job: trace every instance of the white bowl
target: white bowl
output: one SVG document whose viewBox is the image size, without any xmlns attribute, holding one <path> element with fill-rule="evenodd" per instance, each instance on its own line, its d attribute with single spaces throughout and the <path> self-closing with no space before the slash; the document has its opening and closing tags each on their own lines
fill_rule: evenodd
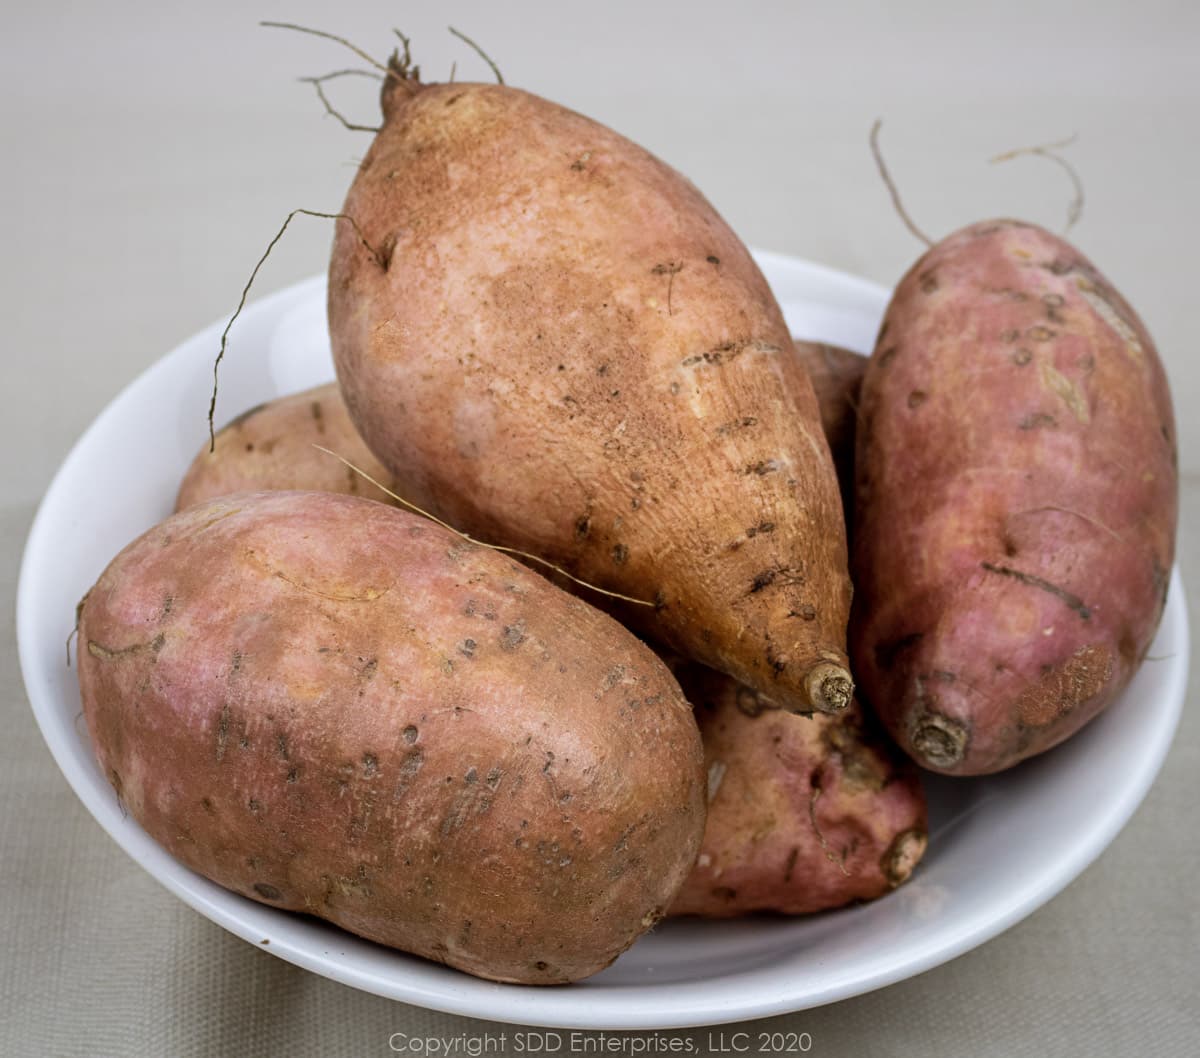
<svg viewBox="0 0 1200 1058">
<path fill-rule="evenodd" d="M 931 832 L 929 852 L 910 883 L 872 904 L 800 919 L 762 916 L 724 922 L 666 921 L 603 972 L 577 985 L 545 988 L 493 984 L 368 942 L 312 919 L 269 908 L 222 889 L 178 864 L 125 815 L 96 764 L 81 715 L 77 682 L 64 653 L 77 602 L 120 548 L 170 512 L 182 472 L 206 439 L 205 415 L 221 321 L 181 345 L 138 378 L 100 415 L 72 450 L 47 492 L 27 540 L 16 606 L 21 665 L 34 712 L 57 763 L 87 808 L 128 854 L 183 901 L 232 932 L 300 966 L 361 989 L 426 1007 L 501 1021 L 557 1027 L 668 1028 L 742 1020 L 820 1005 L 893 983 L 947 961 L 1005 930 L 1063 889 L 1107 846 L 1138 805 L 1159 769 L 1179 718 L 1187 674 L 1187 617 L 1179 576 L 1173 574 L 1166 614 L 1148 660 L 1122 698 L 1072 741 L 1003 775 L 973 780 L 930 778 Z M 250 306 L 235 325 L 222 373 L 219 417 L 333 378 L 325 326 L 323 278 L 313 278 Z M 874 284 L 798 260 L 761 252 L 758 256 L 795 334 L 869 352 L 888 294 Z"/>
</svg>

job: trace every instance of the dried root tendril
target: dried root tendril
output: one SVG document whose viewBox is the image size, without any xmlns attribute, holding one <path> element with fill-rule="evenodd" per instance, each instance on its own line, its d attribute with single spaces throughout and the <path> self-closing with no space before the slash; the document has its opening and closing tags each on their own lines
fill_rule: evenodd
<svg viewBox="0 0 1200 1058">
<path fill-rule="evenodd" d="M 316 36 L 342 44 L 377 69 L 385 76 L 396 76 L 388 68 L 363 50 L 344 38 L 328 32 L 296 24 L 276 21 L 260 21 L 260 26 L 271 28 L 281 28 Z"/>
<path fill-rule="evenodd" d="M 374 248 L 368 241 L 359 225 L 348 213 L 329 213 L 303 209 L 295 209 L 290 212 L 258 261 L 244 287 L 236 309 L 221 334 L 219 351 L 213 365 L 213 385 L 207 417 L 210 437 L 210 453 L 215 450 L 215 436 L 214 419 L 218 387 L 219 366 L 225 355 L 230 330 L 244 307 L 250 290 L 258 273 L 272 250 L 282 237 L 292 220 L 298 215 L 302 215 L 325 219 L 344 219 L 350 222 L 363 245 L 380 267 L 386 270 L 388 262 L 384 254 Z"/>
<path fill-rule="evenodd" d="M 347 130 L 377 133 L 381 130 L 378 126 L 366 126 L 350 122 L 346 117 L 333 106 L 324 91 L 323 84 L 329 80 L 345 76 L 363 76 L 382 81 L 382 76 L 371 71 L 355 69 L 343 69 L 319 76 L 313 77 L 303 77 L 299 79 L 302 83 L 312 84 L 327 113 L 336 118 Z"/>
<path fill-rule="evenodd" d="M 883 119 L 876 119 L 872 127 L 869 139 L 872 152 L 880 174 L 891 196 L 895 210 L 909 231 L 927 246 L 932 248 L 933 242 L 922 230 L 917 227 L 903 205 L 897 188 L 885 164 L 879 144 L 879 134 Z"/>
<path fill-rule="evenodd" d="M 532 561 L 561 575 L 576 584 L 603 595 L 636 605 L 653 607 L 654 603 L 605 589 L 575 576 L 559 566 L 539 556 L 514 548 L 485 542 L 475 538 L 440 519 L 399 495 L 339 454 L 320 445 L 314 444 L 314 448 L 337 459 L 354 472 L 408 509 L 426 518 L 471 544 Z"/>
<path fill-rule="evenodd" d="M 989 159 L 992 164 L 1008 161 L 1018 157 L 1032 155 L 1043 157 L 1058 165 L 1068 176 L 1073 186 L 1073 196 L 1068 205 L 1067 221 L 1062 233 L 1065 237 L 1081 218 L 1085 200 L 1083 183 L 1078 173 L 1070 163 L 1057 152 L 1075 142 L 1078 134 L 1074 134 L 1064 139 L 1046 144 L 1006 151 Z"/>
<path fill-rule="evenodd" d="M 498 84 L 504 85 L 505 81 L 497 65 L 477 43 L 467 36 L 453 27 L 448 27 L 449 32 L 472 48 L 488 65 L 496 78 Z"/>
</svg>

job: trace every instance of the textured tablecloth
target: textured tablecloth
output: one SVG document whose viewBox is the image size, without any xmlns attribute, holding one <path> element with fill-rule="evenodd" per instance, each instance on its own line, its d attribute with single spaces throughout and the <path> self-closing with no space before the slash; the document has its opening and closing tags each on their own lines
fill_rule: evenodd
<svg viewBox="0 0 1200 1058">
<path fill-rule="evenodd" d="M 308 1 L 188 6 L 125 2 L 85 7 L 55 0 L 6 13 L 0 39 L 0 102 L 6 146 L 0 172 L 4 409 L 0 431 L 0 1055 L 290 1056 L 391 1054 L 400 1036 L 490 1041 L 516 1030 L 381 1000 L 302 971 L 232 936 L 177 901 L 124 855 L 84 810 L 56 768 L 33 722 L 18 670 L 11 612 L 19 554 L 39 496 L 73 439 L 117 390 L 176 341 L 229 310 L 253 261 L 290 207 L 335 208 L 366 141 L 317 116 L 317 100 L 292 77 L 335 69 L 352 58 L 320 42 L 253 29 L 254 17 L 293 19 L 337 30 L 376 47 L 398 18 L 425 49 L 427 71 L 457 55 L 462 77 L 486 74 L 440 35 L 447 19 L 485 43 L 512 80 L 558 97 L 631 133 L 692 175 L 748 240 L 892 283 L 918 249 L 891 214 L 863 145 L 871 117 L 887 112 L 885 139 L 912 209 L 939 232 L 991 212 L 1023 212 L 1053 224 L 1070 190 L 1054 170 L 1028 162 L 990 169 L 977 163 L 995 150 L 1081 131 L 1074 158 L 1088 180 L 1088 211 L 1078 242 L 1110 271 L 1159 336 L 1175 387 L 1186 469 L 1200 472 L 1195 311 L 1198 17 L 1194 3 L 1007 4 L 986 17 L 958 3 L 799 5 L 607 4 L 421 5 L 332 7 Z M 1200 1052 L 1200 842 L 1200 705 L 1194 678 L 1182 724 L 1162 773 L 1143 805 L 1111 847 L 1064 893 L 1004 935 L 944 966 L 893 987 L 828 1007 L 721 1030 L 727 1045 L 756 1044 L 760 1030 L 808 1032 L 817 1055 L 1194 1055 Z M 330 233 L 315 222 L 295 232 L 262 274 L 260 294 L 320 269 Z M 1200 598 L 1200 477 L 1186 477 L 1179 558 L 1193 603 Z M 643 1052 L 677 1038 L 708 1048 L 707 1029 L 641 1037 Z"/>
</svg>

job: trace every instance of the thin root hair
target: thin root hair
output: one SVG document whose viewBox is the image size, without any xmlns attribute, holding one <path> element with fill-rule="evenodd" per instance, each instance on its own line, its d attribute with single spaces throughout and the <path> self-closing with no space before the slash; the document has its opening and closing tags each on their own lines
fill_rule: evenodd
<svg viewBox="0 0 1200 1058">
<path fill-rule="evenodd" d="M 636 605 L 654 607 L 654 603 L 605 589 L 573 575 L 561 567 L 539 556 L 511 547 L 489 543 L 475 538 L 440 519 L 399 495 L 339 454 L 320 445 L 314 444 L 314 448 L 337 459 L 354 472 L 408 509 L 438 525 L 471 544 L 532 561 L 561 575 L 574 583 L 603 595 Z"/>
<path fill-rule="evenodd" d="M 242 291 L 237 307 L 222 331 L 219 350 L 213 364 L 213 385 L 207 417 L 210 439 L 209 453 L 215 451 L 215 438 L 214 419 L 217 399 L 219 366 L 225 355 L 230 331 L 245 305 L 250 290 L 260 269 L 295 217 L 301 215 L 325 219 L 344 219 L 350 222 L 363 245 L 380 267 L 386 270 L 387 262 L 383 255 L 372 247 L 355 219 L 346 213 L 329 213 L 299 208 L 291 211 L 254 267 Z"/>
<path fill-rule="evenodd" d="M 933 247 L 933 242 L 913 221 L 903 205 L 897 188 L 885 164 L 879 144 L 879 134 L 883 119 L 876 119 L 872 127 L 869 139 L 871 149 L 881 177 L 889 192 L 895 209 L 908 230 L 928 247 Z"/>
<path fill-rule="evenodd" d="M 1058 151 L 1073 144 L 1079 138 L 1077 133 L 1055 142 L 1029 147 L 1013 149 L 994 156 L 989 161 L 993 164 L 1008 161 L 1019 157 L 1032 155 L 1045 158 L 1057 165 L 1066 173 L 1072 184 L 1073 194 L 1068 204 L 1067 220 L 1062 233 L 1065 237 L 1081 218 L 1085 200 L 1083 183 L 1077 171 Z"/>
<path fill-rule="evenodd" d="M 496 78 L 498 84 L 504 85 L 505 81 L 497 65 L 479 45 L 473 40 L 453 27 L 447 27 L 450 33 L 461 40 L 474 50 L 488 65 Z"/>
</svg>

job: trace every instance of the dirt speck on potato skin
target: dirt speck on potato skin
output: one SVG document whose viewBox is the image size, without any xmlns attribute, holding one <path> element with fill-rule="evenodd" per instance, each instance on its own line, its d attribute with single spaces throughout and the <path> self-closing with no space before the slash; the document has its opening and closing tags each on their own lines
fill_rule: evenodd
<svg viewBox="0 0 1200 1058">
<path fill-rule="evenodd" d="M 856 591 L 850 646 L 856 674 L 896 740 L 924 766 L 954 775 L 998 771 L 1067 739 L 1124 689 L 1149 646 L 1161 614 L 1166 576 L 1173 562 L 1177 512 L 1176 432 L 1166 378 L 1147 330 L 1130 307 L 1086 258 L 1063 240 L 1033 225 L 990 221 L 948 236 L 917 262 L 897 287 L 860 389 L 852 561 Z M 937 289 L 924 289 L 921 277 L 936 273 Z M 910 407 L 913 392 L 926 394 L 917 408 Z M 957 675 L 952 683 L 937 679 L 938 671 Z"/>
<path fill-rule="evenodd" d="M 585 977 L 612 962 L 670 902 L 692 865 L 704 828 L 706 779 L 699 737 L 690 707 L 663 663 L 616 623 L 491 549 L 475 548 L 450 560 L 451 533 L 383 504 L 339 494 L 284 492 L 241 494 L 188 508 L 129 545 L 105 571 L 80 611 L 80 640 L 106 646 L 79 659 L 82 703 L 97 756 L 130 814 L 178 860 L 226 887 L 278 907 L 316 914 L 363 936 L 496 980 L 553 983 Z M 478 645 L 470 663 L 456 652 L 469 628 Z M 451 656 L 461 659 L 450 679 L 442 667 Z M 489 646 L 499 636 L 514 649 Z"/>
</svg>

